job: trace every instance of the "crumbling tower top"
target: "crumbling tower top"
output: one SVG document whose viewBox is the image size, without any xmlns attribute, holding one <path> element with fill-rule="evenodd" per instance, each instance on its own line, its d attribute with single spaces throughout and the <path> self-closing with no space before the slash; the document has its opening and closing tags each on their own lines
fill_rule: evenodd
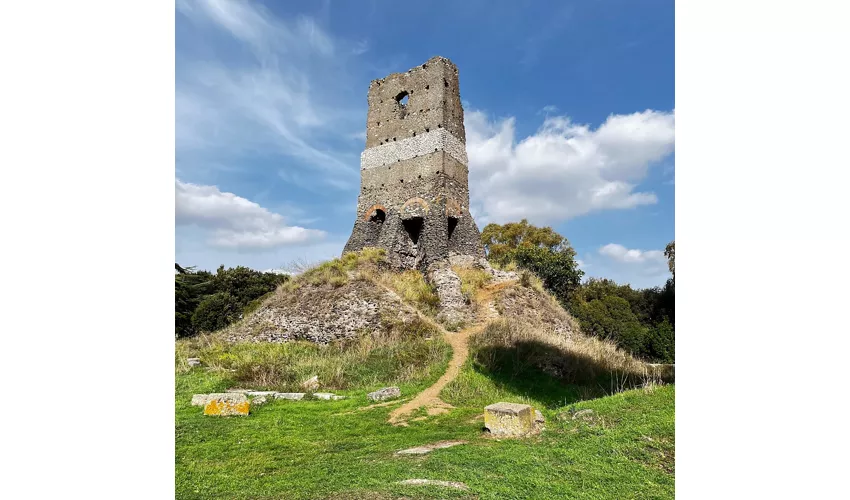
<svg viewBox="0 0 850 500">
<path fill-rule="evenodd" d="M 438 56 L 404 73 L 395 73 L 381 79 L 373 80 L 370 85 L 368 95 L 367 137 L 366 149 L 434 131 L 443 129 L 465 144 L 465 131 L 463 121 L 463 110 L 460 102 L 458 68 L 449 60 Z"/>
</svg>

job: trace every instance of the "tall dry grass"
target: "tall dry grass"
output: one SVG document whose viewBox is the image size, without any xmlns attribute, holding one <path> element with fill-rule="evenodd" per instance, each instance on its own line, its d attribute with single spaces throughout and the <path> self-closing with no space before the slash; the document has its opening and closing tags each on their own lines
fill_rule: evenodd
<svg viewBox="0 0 850 500">
<path fill-rule="evenodd" d="M 661 383 L 659 371 L 621 350 L 612 342 L 579 334 L 568 336 L 560 335 L 553 332 L 534 328 L 515 320 L 505 319 L 492 322 L 480 333 L 470 339 L 470 353 L 474 360 L 487 369 L 497 372 L 509 371 L 516 375 L 536 371 L 572 384 L 604 383 L 616 385 L 616 391 L 642 386 L 648 383 Z"/>
<path fill-rule="evenodd" d="M 387 318 L 380 329 L 373 333 L 364 333 L 357 338 L 323 345 L 302 341 L 282 343 L 228 343 L 213 335 L 198 336 L 177 343 L 176 371 L 180 372 L 188 370 L 184 360 L 189 356 L 199 357 L 204 365 L 214 370 L 225 372 L 238 384 L 247 388 L 284 391 L 299 391 L 301 383 L 314 375 L 318 376 L 322 389 L 335 390 L 407 383 L 425 378 L 449 361 L 451 349 L 433 325 L 417 318 L 407 322 Z"/>
<path fill-rule="evenodd" d="M 471 303 L 478 291 L 493 280 L 492 275 L 481 269 L 473 267 L 452 266 L 452 270 L 457 274 L 461 281 L 461 291 L 468 303 Z"/>
</svg>

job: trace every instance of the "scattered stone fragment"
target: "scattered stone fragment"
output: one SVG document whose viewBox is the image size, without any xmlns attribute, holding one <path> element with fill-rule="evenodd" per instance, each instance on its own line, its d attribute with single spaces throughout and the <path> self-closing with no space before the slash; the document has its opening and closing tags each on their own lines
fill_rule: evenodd
<svg viewBox="0 0 850 500">
<path fill-rule="evenodd" d="M 263 395 L 258 395 L 260 396 L 256 396 L 251 399 L 251 404 L 254 405 L 262 405 L 266 403 L 267 401 L 267 397 Z"/>
<path fill-rule="evenodd" d="M 318 390 L 319 386 L 318 376 L 315 375 L 301 383 L 301 388 L 308 392 Z"/>
<path fill-rule="evenodd" d="M 274 394 L 274 398 L 276 399 L 299 400 L 303 399 L 306 393 L 284 393 L 278 392 Z"/>
<path fill-rule="evenodd" d="M 538 410 L 535 410 L 535 417 L 534 422 L 537 423 L 541 423 L 539 424 L 545 423 L 545 418 L 542 413 Z"/>
<path fill-rule="evenodd" d="M 399 397 L 401 396 L 400 389 L 397 387 L 386 387 L 374 392 L 369 393 L 367 396 L 369 400 L 374 401 L 382 401 Z"/>
<path fill-rule="evenodd" d="M 257 397 L 262 396 L 267 397 L 271 396 L 273 397 L 276 393 L 276 391 L 247 391 L 245 394 L 248 396 L 253 397 Z"/>
<path fill-rule="evenodd" d="M 461 482 L 437 480 L 423 479 L 407 479 L 409 480 L 400 481 L 399 484 L 406 485 L 430 485 L 439 486 L 457 489 L 465 491 L 469 489 L 468 486 Z"/>
<path fill-rule="evenodd" d="M 407 449 L 399 451 L 395 454 L 404 455 L 421 455 L 429 453 L 434 450 L 447 448 L 467 443 L 467 441 L 443 441 L 431 444 Z"/>
<path fill-rule="evenodd" d="M 188 364 L 190 367 L 197 366 L 201 365 L 201 362 L 199 358 L 188 358 Z"/>
<path fill-rule="evenodd" d="M 249 412 L 250 403 L 244 394 L 236 393 L 219 393 L 208 395 L 209 399 L 204 408 L 204 415 L 219 416 L 247 416 Z"/>
<path fill-rule="evenodd" d="M 534 421 L 535 414 L 531 405 L 501 402 L 485 407 L 484 415 L 485 427 L 489 430 L 492 435 L 505 436 L 518 436 L 530 433 L 535 430 Z"/>
<path fill-rule="evenodd" d="M 340 400 L 345 399 L 345 396 L 336 395 L 332 393 L 314 393 L 313 396 L 318 399 L 327 400 Z"/>
</svg>

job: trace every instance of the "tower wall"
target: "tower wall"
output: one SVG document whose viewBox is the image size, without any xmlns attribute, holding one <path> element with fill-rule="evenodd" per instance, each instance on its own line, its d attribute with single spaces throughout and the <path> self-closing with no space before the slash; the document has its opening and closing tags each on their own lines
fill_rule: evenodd
<svg viewBox="0 0 850 500">
<path fill-rule="evenodd" d="M 371 83 L 368 96 L 367 136 L 366 147 L 361 156 L 361 191 L 358 199 L 357 218 L 345 251 L 355 251 L 368 246 L 384 247 L 387 251 L 389 259 L 399 267 L 416 268 L 447 259 L 451 253 L 484 257 L 479 232 L 469 212 L 468 164 L 457 68 L 447 59 L 436 57 L 405 73 L 397 73 Z"/>
</svg>

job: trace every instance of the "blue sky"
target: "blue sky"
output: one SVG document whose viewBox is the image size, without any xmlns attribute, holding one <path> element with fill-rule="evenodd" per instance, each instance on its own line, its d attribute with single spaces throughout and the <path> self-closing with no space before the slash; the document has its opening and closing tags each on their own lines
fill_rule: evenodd
<svg viewBox="0 0 850 500">
<path fill-rule="evenodd" d="M 284 267 L 295 261 L 315 262 L 339 255 L 353 225 L 359 184 L 359 157 L 365 142 L 366 94 L 370 80 L 411 68 L 438 54 L 451 59 L 459 68 L 470 164 L 471 209 L 479 226 L 528 218 L 531 223 L 552 226 L 571 241 L 588 276 L 607 277 L 639 287 L 660 285 L 669 277 L 662 251 L 674 235 L 674 1 L 485 1 L 400 3 L 383 1 L 250 2 L 177 0 L 176 19 L 176 259 L 181 265 L 207 268 L 242 265 L 264 270 Z"/>
</svg>

